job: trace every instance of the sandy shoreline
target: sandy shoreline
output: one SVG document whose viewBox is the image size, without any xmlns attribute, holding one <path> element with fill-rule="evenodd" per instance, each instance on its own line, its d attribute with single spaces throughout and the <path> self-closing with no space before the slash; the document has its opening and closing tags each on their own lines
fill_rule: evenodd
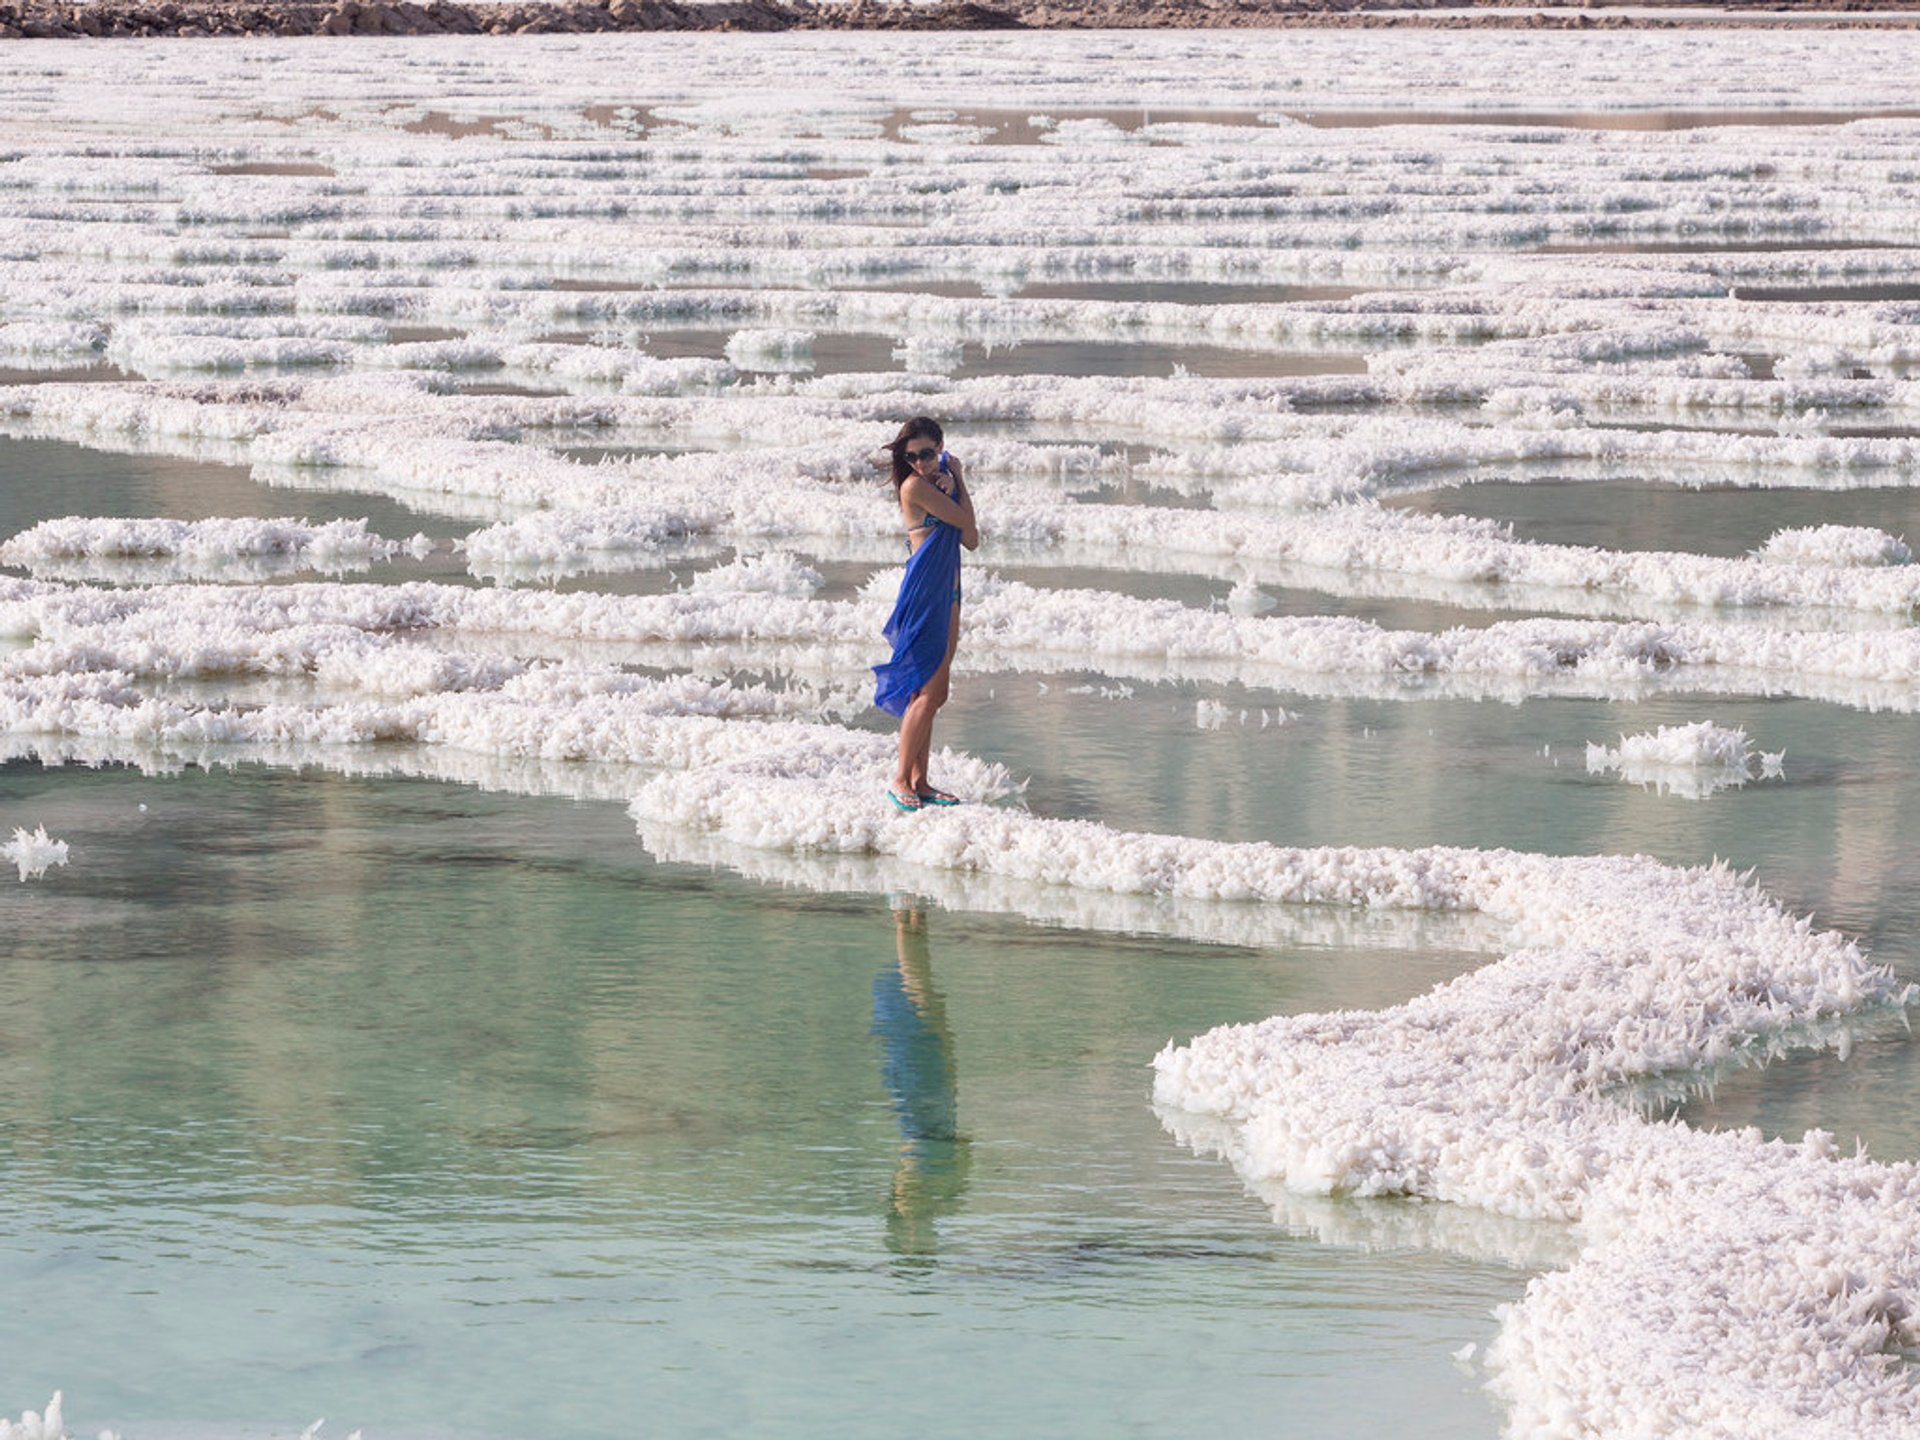
<svg viewBox="0 0 1920 1440">
<path fill-rule="evenodd" d="M 0 39 L 246 36 L 382 36 L 671 31 L 912 30 L 1362 27 L 1505 28 L 1653 28 L 1793 25 L 1849 28 L 1920 25 L 1920 6 L 1913 0 L 1784 0 L 1712 10 L 1687 3 L 1557 4 L 1399 0 L 1014 0 L 946 0 L 930 5 L 883 0 L 819 3 L 815 0 L 474 0 L 88 0 L 0 0 Z"/>
</svg>

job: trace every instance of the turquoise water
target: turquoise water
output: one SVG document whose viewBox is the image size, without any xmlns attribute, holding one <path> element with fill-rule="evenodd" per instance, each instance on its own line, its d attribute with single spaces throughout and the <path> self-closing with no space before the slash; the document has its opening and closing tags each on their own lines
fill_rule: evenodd
<svg viewBox="0 0 1920 1440">
<path fill-rule="evenodd" d="M 27 1397 L 65 1387 L 72 1421 L 244 1431 L 326 1416 L 383 1434 L 575 1435 L 658 1434 L 1149 1434 L 1198 1423 L 1231 1435 L 1263 1431 L 1279 1409 L 1316 1434 L 1387 1427 L 1416 1408 L 1435 1435 L 1489 1434 L 1493 1412 L 1450 1358 L 1524 1282 L 1524 1271 L 1422 1250 L 1369 1254 L 1286 1233 L 1225 1169 L 1172 1143 L 1145 1102 L 1147 1059 L 1169 1037 L 1280 1004 L 1389 1003 L 1472 961 L 1456 955 L 1298 947 L 1250 951 L 1037 928 L 1012 918 L 893 911 L 884 898 L 794 892 L 648 859 L 622 807 L 253 767 L 152 778 L 123 768 L 52 771 L 18 760 L 0 771 L 0 816 L 32 813 L 73 844 L 70 868 L 0 895 L 10 954 L 1 972 L 0 1123 L 9 1182 L 0 1195 L 0 1287 L 17 1298 L 0 1324 L 9 1390 Z M 910 1134 L 944 1110 L 948 1135 Z"/>
</svg>

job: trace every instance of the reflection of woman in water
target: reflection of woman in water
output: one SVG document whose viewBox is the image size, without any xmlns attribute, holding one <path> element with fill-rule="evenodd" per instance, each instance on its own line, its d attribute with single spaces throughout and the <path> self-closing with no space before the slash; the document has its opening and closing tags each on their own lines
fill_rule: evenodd
<svg viewBox="0 0 1920 1440">
<path fill-rule="evenodd" d="M 968 1143 L 957 1130 L 957 1086 L 952 1043 L 941 994 L 934 988 L 925 920 L 919 911 L 896 909 L 896 961 L 875 978 L 873 1033 L 883 1038 L 882 1073 L 902 1135 L 891 1192 L 888 1217 L 889 1248 L 908 1254 L 929 1254 L 936 1246 L 932 1221 L 955 1210 L 965 1190 L 970 1159 Z"/>
<path fill-rule="evenodd" d="M 910 553 L 895 606 L 883 632 L 893 651 L 892 659 L 876 667 L 876 705 L 901 718 L 898 761 L 888 797 L 896 808 L 913 813 L 929 805 L 954 805 L 956 797 L 932 784 L 927 775 L 935 714 L 948 699 L 950 673 L 960 631 L 960 548 L 977 549 L 980 537 L 959 460 L 944 449 L 941 427 L 924 415 L 907 421 L 887 448 Z"/>
</svg>

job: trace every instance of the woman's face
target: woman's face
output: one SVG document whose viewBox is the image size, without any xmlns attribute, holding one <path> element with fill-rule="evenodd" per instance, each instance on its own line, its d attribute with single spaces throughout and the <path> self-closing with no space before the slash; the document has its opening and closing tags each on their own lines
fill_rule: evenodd
<svg viewBox="0 0 1920 1440">
<path fill-rule="evenodd" d="M 924 434 L 917 434 L 905 443 L 903 454 L 913 474 L 926 475 L 937 469 L 940 447 L 933 438 Z"/>
</svg>

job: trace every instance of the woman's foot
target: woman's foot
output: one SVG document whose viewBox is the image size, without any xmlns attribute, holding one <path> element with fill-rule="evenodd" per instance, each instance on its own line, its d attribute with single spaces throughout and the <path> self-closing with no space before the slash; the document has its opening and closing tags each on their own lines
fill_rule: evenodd
<svg viewBox="0 0 1920 1440">
<path fill-rule="evenodd" d="M 924 784 L 916 790 L 917 797 L 923 805 L 952 806 L 961 803 L 957 796 L 928 784 Z"/>
<path fill-rule="evenodd" d="M 923 798 L 916 791 L 910 789 L 889 789 L 887 793 L 890 801 L 900 811 L 910 813 L 916 812 L 923 808 Z"/>
</svg>

